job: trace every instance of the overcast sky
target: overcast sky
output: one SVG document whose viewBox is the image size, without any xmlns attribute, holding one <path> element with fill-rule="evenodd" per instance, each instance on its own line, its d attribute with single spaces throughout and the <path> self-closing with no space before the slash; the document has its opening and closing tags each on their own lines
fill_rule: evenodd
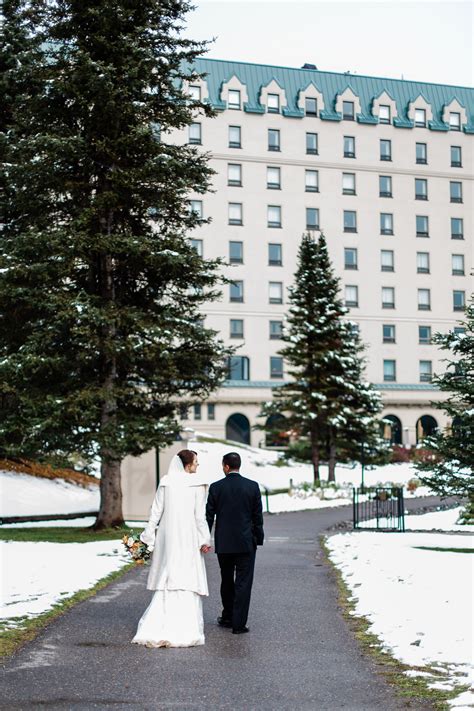
<svg viewBox="0 0 474 711">
<path fill-rule="evenodd" d="M 321 70 L 362 74 L 466 86 L 473 86 L 474 64 L 473 38 L 474 2 L 453 0 L 373 0 L 369 2 L 356 0 L 194 0 L 196 9 L 189 14 L 186 34 L 194 39 L 216 39 L 207 56 L 213 58 L 300 67 L 306 62 L 314 64 Z"/>
</svg>

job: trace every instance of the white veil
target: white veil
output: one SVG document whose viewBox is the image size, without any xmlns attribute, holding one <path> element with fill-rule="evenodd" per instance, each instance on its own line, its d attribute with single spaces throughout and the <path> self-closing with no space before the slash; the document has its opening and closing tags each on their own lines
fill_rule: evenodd
<svg viewBox="0 0 474 711">
<path fill-rule="evenodd" d="M 160 486 L 170 486 L 174 485 L 185 486 L 196 486 L 207 485 L 207 483 L 201 476 L 196 473 L 188 473 L 185 469 L 181 459 L 178 455 L 174 455 L 171 460 L 167 473 L 160 482 Z"/>
</svg>

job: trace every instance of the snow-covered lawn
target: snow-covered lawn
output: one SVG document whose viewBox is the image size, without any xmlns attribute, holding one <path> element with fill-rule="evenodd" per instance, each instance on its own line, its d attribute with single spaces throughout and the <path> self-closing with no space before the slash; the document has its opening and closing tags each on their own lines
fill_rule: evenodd
<svg viewBox="0 0 474 711">
<path fill-rule="evenodd" d="M 443 528 L 447 533 L 402 533 L 352 532 L 328 537 L 328 544 L 331 559 L 341 572 L 353 596 L 356 615 L 364 616 L 371 622 L 371 630 L 395 657 L 406 664 L 439 670 L 440 678 L 431 682 L 439 688 L 452 689 L 459 685 L 468 684 L 474 670 L 473 663 L 474 638 L 473 631 L 473 554 L 460 551 L 466 549 L 474 550 L 472 538 L 454 533 L 459 509 L 407 517 L 410 526 L 417 529 Z M 463 694 L 452 704 L 458 708 L 474 708 L 474 695 Z"/>
<path fill-rule="evenodd" d="M 0 544 L 0 567 L 2 571 L 0 618 L 10 621 L 13 627 L 15 620 L 9 619 L 21 616 L 33 617 L 50 609 L 54 604 L 71 596 L 77 591 L 90 588 L 98 581 L 112 572 L 120 569 L 130 561 L 121 549 L 121 541 L 105 541 L 82 543 L 16 542 L 2 542 Z"/>
<path fill-rule="evenodd" d="M 99 504 L 99 487 L 92 485 L 89 489 L 58 479 L 47 479 L 25 474 L 20 474 L 7 471 L 0 471 L 0 516 L 11 516 L 78 513 L 84 511 L 91 511 L 98 510 Z"/>
</svg>

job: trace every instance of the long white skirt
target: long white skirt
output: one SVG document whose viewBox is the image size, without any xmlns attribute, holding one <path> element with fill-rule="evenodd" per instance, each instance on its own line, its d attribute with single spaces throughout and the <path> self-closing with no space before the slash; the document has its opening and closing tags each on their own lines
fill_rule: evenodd
<svg viewBox="0 0 474 711">
<path fill-rule="evenodd" d="M 137 632 L 132 642 L 150 647 L 185 647 L 201 645 L 205 644 L 204 628 L 202 608 L 202 597 L 195 592 L 180 590 L 175 591 L 163 590 L 156 590 L 151 602 L 139 622 Z"/>
</svg>

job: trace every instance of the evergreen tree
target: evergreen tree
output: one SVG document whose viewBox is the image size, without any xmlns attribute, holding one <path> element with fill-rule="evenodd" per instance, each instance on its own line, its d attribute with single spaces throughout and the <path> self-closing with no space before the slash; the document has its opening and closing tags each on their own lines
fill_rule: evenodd
<svg viewBox="0 0 474 711">
<path fill-rule="evenodd" d="M 319 466 L 323 459 L 329 461 L 329 480 L 335 480 L 335 466 L 338 455 L 347 456 L 349 448 L 354 459 L 361 443 L 365 439 L 373 449 L 373 433 L 376 427 L 375 415 L 380 411 L 380 399 L 370 384 L 362 382 L 363 361 L 361 355 L 362 347 L 352 325 L 343 320 L 347 312 L 339 297 L 339 281 L 334 275 L 323 233 L 316 239 L 310 234 L 304 234 L 298 256 L 298 267 L 289 294 L 290 306 L 283 341 L 287 344 L 280 352 L 288 367 L 289 382 L 275 389 L 273 401 L 265 405 L 261 414 L 265 417 L 284 413 L 287 417 L 287 426 L 297 441 L 296 448 L 302 457 L 307 452 L 312 463 L 315 483 L 319 482 Z"/>
<path fill-rule="evenodd" d="M 444 401 L 431 403 L 435 407 L 445 411 L 451 421 L 451 426 L 444 431 L 440 430 L 423 441 L 423 446 L 429 449 L 432 456 L 416 463 L 421 481 L 436 493 L 442 496 L 461 496 L 468 500 L 465 516 L 471 522 L 474 518 L 474 301 L 471 297 L 462 326 L 465 330 L 461 332 L 451 331 L 445 334 L 436 333 L 432 340 L 443 350 L 450 351 L 451 357 L 447 359 L 447 367 L 444 373 L 433 378 L 433 382 L 448 396 Z"/>
<path fill-rule="evenodd" d="M 202 326 L 199 307 L 218 296 L 219 261 L 203 261 L 192 247 L 187 235 L 201 220 L 188 206 L 189 193 L 206 193 L 212 172 L 207 157 L 190 146 L 173 143 L 171 132 L 190 124 L 197 112 L 212 114 L 208 105 L 191 99 L 182 88 L 199 78 L 191 66 L 206 46 L 179 36 L 190 3 L 178 0 L 129 2 L 124 0 L 18 0 L 4 19 L 9 37 L 27 36 L 34 47 L 25 66 L 20 42 L 10 42 L 3 53 L 9 70 L 3 86 L 17 88 L 3 136 L 4 157 L 1 180 L 8 185 L 3 204 L 4 223 L 0 253 L 0 384 L 10 406 L 0 412 L 0 449 L 4 455 L 61 456 L 73 452 L 101 461 L 101 505 L 96 527 L 114 526 L 123 523 L 119 464 L 126 455 L 137 455 L 172 440 L 177 430 L 176 398 L 199 399 L 217 387 L 224 374 L 225 351 L 215 332 Z"/>
</svg>

